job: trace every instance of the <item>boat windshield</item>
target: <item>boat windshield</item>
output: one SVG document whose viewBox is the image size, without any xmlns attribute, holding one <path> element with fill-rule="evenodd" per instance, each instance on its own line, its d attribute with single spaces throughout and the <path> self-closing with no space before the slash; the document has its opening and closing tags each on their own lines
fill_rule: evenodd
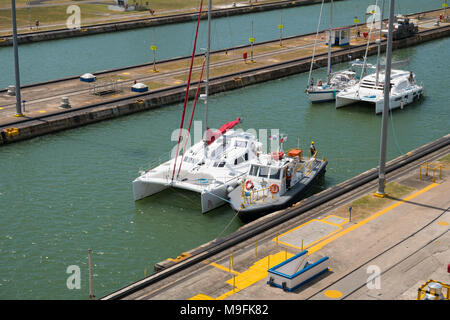
<svg viewBox="0 0 450 320">
<path fill-rule="evenodd" d="M 257 176 L 259 170 L 259 166 L 255 165 L 251 165 L 251 166 L 250 170 L 249 175 L 256 176 Z"/>
<path fill-rule="evenodd" d="M 235 143 L 235 147 L 239 147 L 243 148 L 247 147 L 247 141 L 242 141 L 236 140 Z"/>
<path fill-rule="evenodd" d="M 261 166 L 260 169 L 259 173 L 259 177 L 265 177 L 267 178 L 269 174 L 270 168 L 268 167 Z"/>
<path fill-rule="evenodd" d="M 280 177 L 280 169 L 276 168 L 271 168 L 270 175 L 270 179 L 277 179 L 277 181 Z"/>
</svg>

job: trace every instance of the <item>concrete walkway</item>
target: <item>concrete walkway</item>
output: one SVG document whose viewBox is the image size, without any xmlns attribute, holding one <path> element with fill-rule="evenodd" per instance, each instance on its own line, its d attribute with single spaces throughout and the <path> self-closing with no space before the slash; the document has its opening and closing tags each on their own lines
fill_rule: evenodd
<svg viewBox="0 0 450 320">
<path fill-rule="evenodd" d="M 432 182 L 430 177 L 423 176 L 420 180 L 418 170 L 414 170 L 395 179 L 396 184 L 408 187 L 409 193 L 399 199 L 391 197 L 385 206 L 363 216 L 350 220 L 342 214 L 342 208 L 347 208 L 355 199 L 351 198 L 347 202 L 324 212 L 319 216 L 300 224 L 285 224 L 282 229 L 271 230 L 265 239 L 248 241 L 217 257 L 203 262 L 181 277 L 167 281 L 159 286 L 151 286 L 131 295 L 129 299 L 218 299 L 264 300 L 269 299 L 296 300 L 313 299 L 416 299 L 419 286 L 431 279 L 450 284 L 450 275 L 447 271 L 447 266 L 450 262 L 450 199 L 448 195 L 450 191 L 450 168 L 447 163 L 442 178 Z M 267 269 L 304 250 L 308 250 L 309 260 L 315 261 L 324 256 L 329 256 L 331 270 L 292 292 L 285 292 L 280 289 L 267 285 Z"/>
</svg>

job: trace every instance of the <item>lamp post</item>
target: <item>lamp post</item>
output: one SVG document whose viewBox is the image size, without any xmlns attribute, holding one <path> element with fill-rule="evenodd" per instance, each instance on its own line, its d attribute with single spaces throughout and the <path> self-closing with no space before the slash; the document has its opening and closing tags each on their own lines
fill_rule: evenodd
<svg viewBox="0 0 450 320">
<path fill-rule="evenodd" d="M 380 146 L 379 178 L 378 179 L 378 189 L 375 194 L 376 196 L 385 197 L 385 174 L 386 152 L 387 130 L 387 126 L 390 103 L 391 64 L 392 58 L 392 40 L 393 30 L 394 10 L 394 6 L 395 0 L 390 0 L 390 6 L 389 21 L 386 54 L 385 79 L 384 86 L 384 106 L 382 116 L 381 141 Z"/>
<path fill-rule="evenodd" d="M 156 54 L 157 46 L 155 45 L 151 45 L 151 48 L 150 46 L 152 53 L 153 51 L 153 72 L 158 72 L 156 68 Z"/>
<path fill-rule="evenodd" d="M 16 86 L 15 84 L 16 104 L 16 112 L 15 117 L 22 117 L 24 116 L 22 112 L 21 105 L 20 79 L 19 65 L 18 48 L 17 30 L 16 13 L 16 9 L 15 0 L 11 0 L 12 15 L 13 33 L 13 46 L 14 56 L 15 74 Z"/>
</svg>

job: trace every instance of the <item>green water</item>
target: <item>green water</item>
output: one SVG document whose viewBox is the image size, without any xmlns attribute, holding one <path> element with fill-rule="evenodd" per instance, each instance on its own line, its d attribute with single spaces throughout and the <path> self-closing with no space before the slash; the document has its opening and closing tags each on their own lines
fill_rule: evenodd
<svg viewBox="0 0 450 320">
<path fill-rule="evenodd" d="M 157 59 L 166 59 L 191 54 L 195 29 L 195 22 L 176 24 L 82 37 L 20 45 L 19 51 L 22 85 L 40 82 L 92 72 L 151 62 L 153 58 L 149 45 L 156 44 L 158 48 Z M 249 44 L 248 39 L 251 34 L 251 25 L 253 21 L 256 42 L 278 39 L 279 33 L 277 26 L 282 18 L 284 26 L 283 36 L 287 37 L 316 31 L 320 5 L 311 5 L 286 9 L 214 19 L 212 23 L 212 50 Z M 364 23 L 364 14 L 368 6 L 376 3 L 376 0 L 345 0 L 336 2 L 334 6 L 333 26 L 342 26 L 352 24 L 355 15 Z M 13 47 L 1 47 L 0 52 L 0 89 L 15 84 L 14 78 Z M 395 12 L 404 14 L 440 8 L 443 0 L 396 0 Z M 206 21 L 201 22 L 198 48 L 206 48 Z M 329 27 L 329 4 L 325 4 L 322 19 L 321 30 Z M 387 17 L 388 5 L 385 6 L 385 17 Z M 382 0 L 377 0 L 380 7 Z"/>
<path fill-rule="evenodd" d="M 230 233 L 241 225 L 230 208 L 222 207 L 206 215 L 200 213 L 199 197 L 190 193 L 169 191 L 136 203 L 133 201 L 131 181 L 137 177 L 139 168 L 167 154 L 174 145 L 169 136 L 179 123 L 181 103 L 154 110 L 1 147 L 0 152 L 0 258 L 0 299 L 86 299 L 88 295 L 87 249 L 93 248 L 95 295 L 99 297 L 130 283 L 143 278 L 145 268 L 149 274 L 155 263 L 200 245 L 222 234 Z M 212 96 L 210 102 L 210 125 L 217 127 L 239 116 L 244 119 L 242 128 L 269 129 L 275 128 L 288 135 L 287 147 L 295 147 L 299 136 L 301 146 L 306 149 L 310 141 L 314 140 L 321 156 L 329 160 L 324 187 L 331 186 L 377 165 L 378 161 L 381 116 L 375 116 L 373 108 L 362 105 L 356 105 L 337 110 L 332 103 L 310 105 L 303 90 L 307 81 L 307 73 Z M 442 72 L 450 45 L 449 38 L 394 52 L 395 60 L 411 57 L 411 67 L 425 86 L 426 97 L 418 103 L 393 112 L 389 126 L 388 155 L 390 159 L 449 133 L 449 72 Z M 66 268 L 72 264 L 81 267 L 81 290 L 69 290 L 66 286 Z M 201 107 L 195 117 L 201 121 L 203 116 Z M 322 71 L 318 71 L 313 77 L 320 78 Z"/>
</svg>

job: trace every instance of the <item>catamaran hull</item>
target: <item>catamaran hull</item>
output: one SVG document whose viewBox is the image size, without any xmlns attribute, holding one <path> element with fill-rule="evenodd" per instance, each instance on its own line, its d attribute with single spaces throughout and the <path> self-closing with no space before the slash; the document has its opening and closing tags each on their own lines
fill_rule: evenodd
<svg viewBox="0 0 450 320">
<path fill-rule="evenodd" d="M 151 179 L 154 181 L 144 181 L 137 178 L 133 183 L 133 192 L 135 201 L 148 197 L 170 187 L 187 190 L 201 194 L 201 203 L 202 213 L 205 213 L 217 208 L 225 204 L 228 191 L 228 188 L 234 188 L 239 184 L 235 182 L 227 184 L 223 184 L 214 188 L 203 187 L 201 184 L 197 185 L 176 181 L 169 183 L 163 179 Z"/>
<path fill-rule="evenodd" d="M 238 217 L 245 223 L 253 221 L 273 212 L 284 209 L 298 202 L 306 197 L 310 195 L 312 189 L 319 179 L 324 176 L 326 169 L 327 161 L 323 161 L 320 165 L 315 174 L 314 177 L 304 184 L 299 183 L 290 190 L 292 195 L 288 197 L 283 201 L 276 202 L 272 204 L 263 205 L 263 206 L 243 208 L 239 208 L 232 206 L 234 210 L 238 212 Z"/>
<path fill-rule="evenodd" d="M 376 99 L 369 97 L 359 97 L 353 94 L 354 95 L 338 95 L 336 98 L 336 109 L 350 104 L 360 102 L 372 104 L 375 106 L 375 113 L 378 114 L 382 113 L 384 108 L 384 99 Z M 391 96 L 389 106 L 391 110 L 401 108 L 414 102 L 420 99 L 422 95 L 422 89 L 419 89 L 404 95 L 395 96 Z"/>
<path fill-rule="evenodd" d="M 334 101 L 336 97 L 336 94 L 340 92 L 336 90 L 330 90 L 326 91 L 307 91 L 307 94 L 309 98 L 312 103 L 318 103 L 330 101 Z"/>
</svg>

